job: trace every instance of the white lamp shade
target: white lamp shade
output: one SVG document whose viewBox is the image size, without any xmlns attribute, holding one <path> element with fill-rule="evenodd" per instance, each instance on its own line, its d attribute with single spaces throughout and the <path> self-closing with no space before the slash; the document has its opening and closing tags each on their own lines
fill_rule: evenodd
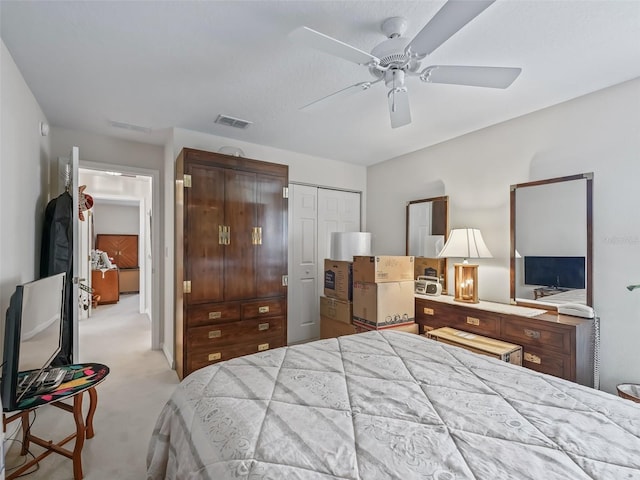
<svg viewBox="0 0 640 480">
<path fill-rule="evenodd" d="M 493 258 L 482 237 L 480 230 L 469 228 L 463 228 L 461 229 L 452 229 L 442 251 L 439 253 L 438 257 L 445 258 Z"/>
</svg>

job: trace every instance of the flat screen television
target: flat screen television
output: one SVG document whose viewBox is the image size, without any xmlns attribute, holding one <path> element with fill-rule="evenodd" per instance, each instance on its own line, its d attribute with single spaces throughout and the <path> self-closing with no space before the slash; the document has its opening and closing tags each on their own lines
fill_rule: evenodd
<svg viewBox="0 0 640 480">
<path fill-rule="evenodd" d="M 18 373 L 30 370 L 43 371 L 48 368 L 62 348 L 62 329 L 66 273 L 61 273 L 17 286 L 11 298 L 6 314 L 4 338 L 3 362 L 0 391 L 4 411 L 14 410 L 24 394 L 29 391 L 30 385 L 26 385 L 18 392 Z M 38 380 L 36 375 L 32 381 Z"/>
<path fill-rule="evenodd" d="M 577 256 L 524 256 L 524 276 L 525 284 L 530 285 L 572 289 L 585 289 L 585 257 Z"/>
</svg>

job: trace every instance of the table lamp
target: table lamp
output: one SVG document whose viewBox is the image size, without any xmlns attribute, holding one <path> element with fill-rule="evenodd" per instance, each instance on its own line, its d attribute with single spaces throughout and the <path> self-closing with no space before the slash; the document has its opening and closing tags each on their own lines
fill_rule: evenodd
<svg viewBox="0 0 640 480">
<path fill-rule="evenodd" d="M 478 283 L 477 264 L 469 264 L 467 258 L 493 258 L 483 239 L 480 230 L 469 228 L 462 228 L 460 229 L 452 229 L 444 246 L 438 257 L 445 258 L 464 258 L 463 262 L 454 264 L 455 281 L 454 300 L 457 301 L 471 303 L 478 303 Z"/>
</svg>

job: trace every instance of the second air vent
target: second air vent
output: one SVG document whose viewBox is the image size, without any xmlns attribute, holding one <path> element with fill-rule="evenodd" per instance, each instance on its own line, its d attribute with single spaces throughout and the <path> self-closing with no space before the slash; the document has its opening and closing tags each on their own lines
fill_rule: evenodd
<svg viewBox="0 0 640 480">
<path fill-rule="evenodd" d="M 240 119 L 225 115 L 218 115 L 215 121 L 215 123 L 232 127 L 236 128 L 245 129 L 252 124 L 252 122 Z"/>
</svg>

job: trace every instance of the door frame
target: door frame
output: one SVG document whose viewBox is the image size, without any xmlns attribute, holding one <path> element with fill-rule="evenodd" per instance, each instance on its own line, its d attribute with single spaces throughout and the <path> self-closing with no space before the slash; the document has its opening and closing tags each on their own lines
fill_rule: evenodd
<svg viewBox="0 0 640 480">
<path fill-rule="evenodd" d="M 153 221 L 151 226 L 152 244 L 152 276 L 151 283 L 152 287 L 151 304 L 149 309 L 151 324 L 151 350 L 160 350 L 162 346 L 161 329 L 163 322 L 163 311 L 160 307 L 160 280 L 163 273 L 162 265 L 160 262 L 160 254 L 161 250 L 160 245 L 160 223 L 161 219 L 160 208 L 160 174 L 159 170 L 136 167 L 118 164 L 88 161 L 84 161 L 80 159 L 79 166 L 84 169 L 100 171 L 116 171 L 125 174 L 146 176 L 151 177 L 152 183 L 152 206 L 153 217 L 158 221 Z M 145 284 L 150 279 L 145 279 Z"/>
</svg>

